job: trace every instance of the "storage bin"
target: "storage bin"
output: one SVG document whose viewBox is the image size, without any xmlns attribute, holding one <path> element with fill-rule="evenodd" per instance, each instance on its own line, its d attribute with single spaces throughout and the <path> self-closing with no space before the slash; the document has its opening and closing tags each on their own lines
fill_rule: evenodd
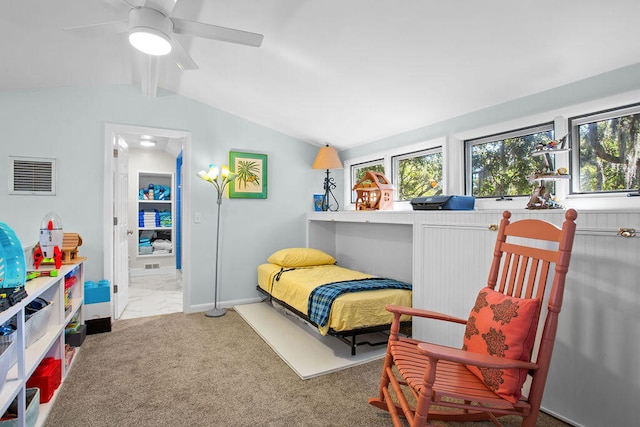
<svg viewBox="0 0 640 427">
<path fill-rule="evenodd" d="M 25 306 L 25 346 L 29 347 L 45 335 L 51 315 L 53 311 L 53 304 L 41 298 L 37 298 Z M 11 320 L 10 323 L 14 330 L 17 328 L 15 315 Z"/>
<path fill-rule="evenodd" d="M 26 313 L 27 317 L 25 324 L 25 346 L 29 347 L 45 335 L 50 317 L 53 310 L 53 304 L 42 300 L 46 305 L 30 314 Z"/>
<path fill-rule="evenodd" d="M 98 319 L 86 320 L 87 335 L 102 333 L 111 331 L 111 317 L 106 318 L 102 318 Z"/>
<path fill-rule="evenodd" d="M 41 403 L 48 403 L 52 397 L 55 391 L 61 383 L 61 373 L 62 375 L 61 359 L 57 359 L 50 357 L 44 358 L 27 382 L 27 388 L 37 387 L 40 391 L 40 399 Z"/>
<path fill-rule="evenodd" d="M 84 304 L 92 304 L 97 303 L 106 302 L 110 301 L 110 288 L 109 281 L 105 280 L 100 280 L 102 281 L 96 282 L 89 281 L 85 282 L 84 291 Z"/>
<path fill-rule="evenodd" d="M 80 347 L 82 344 L 86 336 L 86 326 L 83 324 L 78 326 L 77 330 L 68 332 L 65 332 L 65 343 L 70 345 L 74 347 Z"/>
<path fill-rule="evenodd" d="M 13 342 L 15 341 L 15 328 L 8 324 L 0 326 L 0 346 L 3 345 L 7 347 Z M 8 362 L 9 368 L 13 366 L 17 361 L 17 345 L 16 345 L 9 349 L 5 359 L 3 359 L 2 363 Z"/>
<path fill-rule="evenodd" d="M 39 415 L 40 397 L 40 392 L 38 388 L 29 388 L 25 390 L 26 396 L 25 426 L 30 427 L 36 426 L 35 425 Z M 0 427 L 16 427 L 20 425 L 19 421 L 17 418 L 17 397 L 10 405 L 0 421 Z"/>
<path fill-rule="evenodd" d="M 112 311 L 110 302 L 103 302 L 100 303 L 85 304 L 84 309 L 84 317 L 85 321 L 90 320 L 110 317 Z"/>
<path fill-rule="evenodd" d="M 12 365 L 10 362 L 12 358 L 15 358 L 15 354 L 16 344 L 14 340 L 8 340 L 5 342 L 0 344 L 0 392 L 4 386 L 10 366 Z"/>
</svg>

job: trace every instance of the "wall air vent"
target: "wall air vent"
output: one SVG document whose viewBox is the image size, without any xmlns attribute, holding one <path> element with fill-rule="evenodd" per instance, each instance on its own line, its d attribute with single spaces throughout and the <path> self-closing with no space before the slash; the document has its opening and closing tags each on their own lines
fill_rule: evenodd
<svg viewBox="0 0 640 427">
<path fill-rule="evenodd" d="M 10 156 L 9 179 L 9 194 L 20 195 L 56 195 L 56 159 L 41 158 L 17 157 Z"/>
</svg>

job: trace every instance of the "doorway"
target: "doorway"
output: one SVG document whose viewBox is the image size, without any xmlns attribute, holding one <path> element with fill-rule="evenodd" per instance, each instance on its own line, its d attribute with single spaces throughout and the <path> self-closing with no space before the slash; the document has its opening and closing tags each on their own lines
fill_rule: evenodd
<svg viewBox="0 0 640 427">
<path fill-rule="evenodd" d="M 180 218 L 190 218 L 187 212 L 189 195 L 185 191 L 183 176 L 189 176 L 190 140 L 190 132 L 127 125 L 107 124 L 105 128 L 105 192 L 104 273 L 106 279 L 110 281 L 112 288 L 112 315 L 114 319 L 137 317 L 155 314 L 161 314 L 161 310 L 184 311 L 188 304 L 190 267 L 188 260 L 191 232 L 189 222 L 183 223 Z M 131 202 L 137 205 L 139 177 L 137 173 L 132 173 L 128 165 L 130 157 L 142 148 L 140 144 L 141 138 L 155 141 L 156 146 L 150 148 L 172 158 L 172 174 L 177 177 L 172 186 L 175 207 L 172 221 L 178 221 L 176 228 L 182 232 L 174 234 L 173 243 L 181 256 L 169 271 L 148 271 L 156 275 L 145 274 L 139 277 L 131 274 L 130 267 L 137 262 L 139 253 L 137 249 L 140 230 L 136 215 L 139 206 L 127 207 Z M 173 295 L 173 302 L 167 303 L 169 295 Z M 123 187 L 127 188 L 125 197 L 120 193 L 124 193 Z M 164 298 L 165 302 L 159 302 L 157 298 Z M 151 262 L 152 267 L 160 263 Z M 135 217 L 130 214 L 133 208 Z M 123 316 L 128 308 L 129 312 Z M 176 295 L 179 301 L 175 302 Z"/>
</svg>

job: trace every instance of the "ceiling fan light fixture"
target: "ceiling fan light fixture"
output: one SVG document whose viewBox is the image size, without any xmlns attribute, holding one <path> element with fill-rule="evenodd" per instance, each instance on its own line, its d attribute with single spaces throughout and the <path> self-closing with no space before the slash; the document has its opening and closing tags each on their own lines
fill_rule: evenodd
<svg viewBox="0 0 640 427">
<path fill-rule="evenodd" d="M 144 53 L 155 56 L 161 56 L 169 54 L 171 51 L 171 45 L 166 35 L 156 30 L 148 28 L 138 28 L 131 31 L 129 35 L 129 41 L 132 46 Z"/>
<path fill-rule="evenodd" d="M 172 23 L 169 18 L 156 10 L 142 7 L 144 8 L 135 8 L 131 10 L 129 20 L 130 24 L 129 39 L 130 44 L 138 50 L 149 55 L 160 56 L 170 54 L 172 47 L 169 35 L 172 30 Z"/>
</svg>

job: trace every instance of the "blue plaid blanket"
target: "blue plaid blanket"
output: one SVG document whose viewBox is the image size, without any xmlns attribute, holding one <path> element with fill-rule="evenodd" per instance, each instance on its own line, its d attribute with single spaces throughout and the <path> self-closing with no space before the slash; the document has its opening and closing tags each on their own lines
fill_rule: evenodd
<svg viewBox="0 0 640 427">
<path fill-rule="evenodd" d="M 354 280 L 330 283 L 316 287 L 311 293 L 308 302 L 308 318 L 317 325 L 323 327 L 327 325 L 332 304 L 337 297 L 345 293 L 370 290 L 387 289 L 404 289 L 411 290 L 413 285 L 391 279 L 381 278 L 368 278 L 366 279 Z"/>
</svg>

